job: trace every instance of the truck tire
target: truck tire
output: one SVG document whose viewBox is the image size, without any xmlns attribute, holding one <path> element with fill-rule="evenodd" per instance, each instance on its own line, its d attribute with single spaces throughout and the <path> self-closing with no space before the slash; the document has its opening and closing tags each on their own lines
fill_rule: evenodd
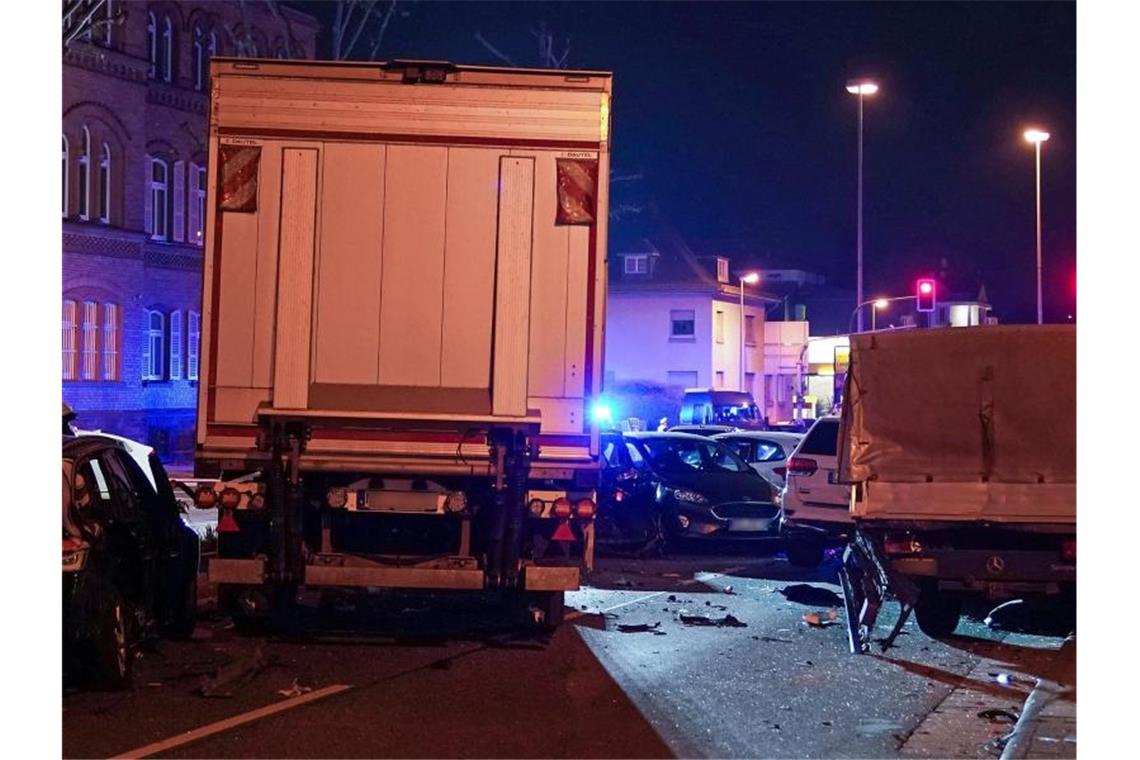
<svg viewBox="0 0 1140 760">
<path fill-rule="evenodd" d="M 815 539 L 794 538 L 786 540 L 785 553 L 789 563 L 795 567 L 808 568 L 815 568 L 822 562 L 824 554 L 824 548 L 822 543 Z"/>
<path fill-rule="evenodd" d="M 948 594 L 928 585 L 921 589 L 914 611 L 916 620 L 920 629 L 931 638 L 941 638 L 951 635 L 957 627 L 961 615 L 962 601 L 959 596 Z"/>
</svg>

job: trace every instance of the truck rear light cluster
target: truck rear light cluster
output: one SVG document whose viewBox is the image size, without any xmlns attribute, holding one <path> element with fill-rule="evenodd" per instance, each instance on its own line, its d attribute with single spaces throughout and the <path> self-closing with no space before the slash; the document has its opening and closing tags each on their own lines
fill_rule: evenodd
<svg viewBox="0 0 1140 760">
<path fill-rule="evenodd" d="M 586 519 L 591 518 L 595 514 L 596 508 L 595 502 L 588 498 L 579 499 L 575 504 L 575 509 L 576 515 L 580 518 Z"/>
<path fill-rule="evenodd" d="M 348 497 L 348 493 L 346 489 L 342 488 L 331 488 L 326 495 L 326 504 L 331 508 L 339 509 L 343 508 L 347 505 Z"/>
<path fill-rule="evenodd" d="M 228 509 L 236 509 L 239 505 L 241 501 L 241 492 L 231 487 L 226 487 L 221 494 L 219 500 L 221 507 Z"/>
<path fill-rule="evenodd" d="M 1077 550 L 1076 539 L 1070 539 L 1072 540 L 1067 540 L 1062 543 L 1061 556 L 1063 560 L 1075 562 L 1076 560 Z"/>
<path fill-rule="evenodd" d="M 889 555 L 907 555 L 920 554 L 923 549 L 922 544 L 916 539 L 910 536 L 887 536 L 884 541 L 883 547 L 885 552 Z"/>
<path fill-rule="evenodd" d="M 528 503 L 528 511 L 532 517 L 541 517 L 545 508 L 545 503 L 543 500 L 535 498 Z"/>
<path fill-rule="evenodd" d="M 569 499 L 564 497 L 560 497 L 553 502 L 553 512 L 554 516 L 565 519 L 570 517 L 573 511 L 573 505 Z"/>
<path fill-rule="evenodd" d="M 817 462 L 812 459 L 801 457 L 793 457 L 788 460 L 787 465 L 786 472 L 795 475 L 810 475 L 816 472 L 818 468 Z"/>
<path fill-rule="evenodd" d="M 446 511 L 450 513 L 456 513 L 463 512 L 467 506 L 466 497 L 463 492 L 459 491 L 447 494 L 444 505 Z"/>
<path fill-rule="evenodd" d="M 204 509 L 213 509 L 217 504 L 218 496 L 212 487 L 206 486 L 200 486 L 195 493 L 195 504 L 197 508 Z"/>
</svg>

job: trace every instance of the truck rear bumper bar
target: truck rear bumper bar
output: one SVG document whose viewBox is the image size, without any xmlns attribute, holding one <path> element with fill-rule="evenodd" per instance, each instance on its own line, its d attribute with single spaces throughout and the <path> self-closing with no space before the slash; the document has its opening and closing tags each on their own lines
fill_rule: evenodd
<svg viewBox="0 0 1140 760">
<path fill-rule="evenodd" d="M 342 558 L 347 561 L 329 563 L 321 562 L 305 565 L 301 585 L 317 587 L 368 587 L 426 589 L 481 590 L 485 588 L 485 575 L 482 569 L 464 562 L 438 563 L 426 566 L 396 567 L 350 560 L 356 558 Z M 209 582 L 243 585 L 259 585 L 266 580 L 265 559 L 220 559 L 216 558 L 209 561 Z M 523 589 L 535 591 L 555 591 L 578 590 L 580 581 L 580 569 L 576 566 L 543 566 L 527 565 L 523 571 Z"/>
</svg>

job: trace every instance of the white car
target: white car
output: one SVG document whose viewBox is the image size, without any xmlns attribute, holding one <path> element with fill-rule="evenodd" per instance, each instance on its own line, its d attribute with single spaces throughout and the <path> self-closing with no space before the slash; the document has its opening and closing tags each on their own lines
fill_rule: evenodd
<svg viewBox="0 0 1140 760">
<path fill-rule="evenodd" d="M 800 433 L 756 431 L 736 431 L 713 436 L 714 439 L 731 447 L 741 458 L 766 479 L 782 489 L 785 484 L 787 459 L 805 435 Z"/>
<path fill-rule="evenodd" d="M 847 533 L 853 525 L 850 510 L 851 486 L 837 483 L 837 452 L 840 417 L 830 416 L 819 418 L 792 452 L 787 463 L 786 483 L 782 496 L 788 560 L 796 565 L 815 566 L 821 559 L 825 548 L 845 542 Z"/>
</svg>

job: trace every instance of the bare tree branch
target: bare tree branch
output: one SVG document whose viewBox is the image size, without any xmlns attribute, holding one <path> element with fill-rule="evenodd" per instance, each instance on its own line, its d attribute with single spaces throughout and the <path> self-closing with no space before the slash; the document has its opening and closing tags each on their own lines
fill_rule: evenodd
<svg viewBox="0 0 1140 760">
<path fill-rule="evenodd" d="M 397 0 L 391 0 L 387 9 L 383 17 L 382 22 L 375 41 L 369 55 L 369 60 L 375 60 L 391 18 L 396 10 L 397 4 Z"/>
<path fill-rule="evenodd" d="M 349 58 L 367 24 L 371 17 L 378 0 L 368 0 L 368 4 L 364 9 L 363 16 L 357 26 L 354 34 L 352 38 L 344 52 L 344 57 L 342 60 Z"/>
<path fill-rule="evenodd" d="M 476 32 L 474 36 L 492 55 L 513 67 L 517 65 L 511 58 L 500 51 L 496 48 L 482 36 L 480 32 Z"/>
<path fill-rule="evenodd" d="M 293 31 L 291 23 L 286 15 L 282 13 L 281 9 L 277 0 L 265 0 L 272 14 L 278 21 L 284 32 L 287 48 L 288 55 L 294 58 L 295 51 L 298 47 L 299 43 Z"/>
</svg>

